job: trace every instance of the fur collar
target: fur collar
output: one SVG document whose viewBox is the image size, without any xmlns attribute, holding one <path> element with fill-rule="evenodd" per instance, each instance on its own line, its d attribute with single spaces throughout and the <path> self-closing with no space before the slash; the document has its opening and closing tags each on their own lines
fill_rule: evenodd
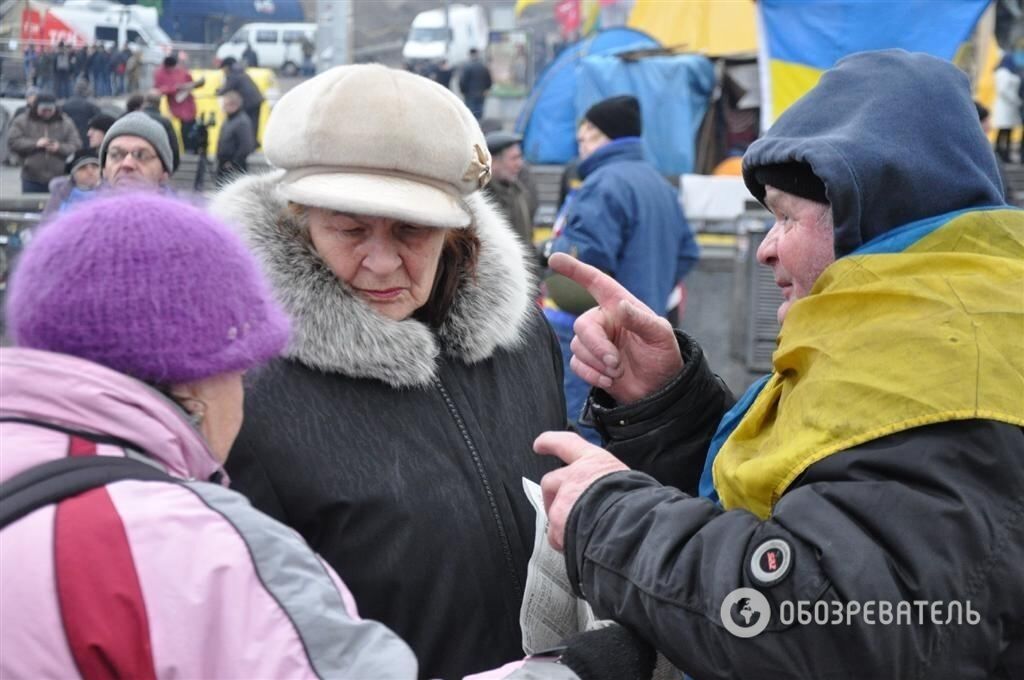
<svg viewBox="0 0 1024 680">
<path fill-rule="evenodd" d="M 443 354 L 469 364 L 487 359 L 499 348 L 515 348 L 524 342 L 534 286 L 524 249 L 506 221 L 479 191 L 466 199 L 482 246 L 475 280 L 463 280 L 448 318 L 435 333 L 424 323 L 411 319 L 397 322 L 378 315 L 333 274 L 305 239 L 299 237 L 299 226 L 285 212 L 286 203 L 276 189 L 281 172 L 242 177 L 220 191 L 209 206 L 214 214 L 240 227 L 244 238 L 264 267 L 277 296 L 293 320 L 293 336 L 285 355 L 310 367 L 353 377 L 377 379 L 397 388 L 424 386 L 436 375 L 439 357 Z"/>
</svg>

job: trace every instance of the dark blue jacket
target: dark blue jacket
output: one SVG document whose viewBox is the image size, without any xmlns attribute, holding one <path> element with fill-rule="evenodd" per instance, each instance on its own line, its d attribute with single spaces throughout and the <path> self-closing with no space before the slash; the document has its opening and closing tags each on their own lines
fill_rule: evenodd
<svg viewBox="0 0 1024 680">
<path fill-rule="evenodd" d="M 553 251 L 570 253 L 579 259 L 608 273 L 629 291 L 659 314 L 665 314 L 671 289 L 688 273 L 699 257 L 699 249 L 681 207 L 677 193 L 643 156 L 641 141 L 636 136 L 615 140 L 596 151 L 579 165 L 578 172 L 584 183 L 573 197 L 569 207 L 566 227 L 553 244 Z"/>
</svg>

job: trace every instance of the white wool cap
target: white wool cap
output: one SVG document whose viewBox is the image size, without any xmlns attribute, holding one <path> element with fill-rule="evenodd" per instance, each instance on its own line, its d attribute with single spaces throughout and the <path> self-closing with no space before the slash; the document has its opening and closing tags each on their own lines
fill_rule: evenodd
<svg viewBox="0 0 1024 680">
<path fill-rule="evenodd" d="M 452 92 L 431 80 L 405 71 L 374 65 L 348 65 L 335 67 L 294 87 L 273 107 L 264 135 L 265 154 L 272 165 L 286 170 L 279 189 L 287 200 L 303 205 L 326 208 L 359 215 L 387 217 L 422 225 L 451 228 L 468 226 L 471 219 L 463 198 L 485 186 L 490 178 L 491 159 L 483 133 L 473 115 Z"/>
</svg>

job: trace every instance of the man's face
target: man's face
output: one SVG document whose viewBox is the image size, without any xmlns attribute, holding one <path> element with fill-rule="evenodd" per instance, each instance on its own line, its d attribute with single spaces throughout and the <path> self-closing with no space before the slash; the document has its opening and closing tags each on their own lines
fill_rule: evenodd
<svg viewBox="0 0 1024 680">
<path fill-rule="evenodd" d="M 224 111 L 227 115 L 231 115 L 240 110 L 242 102 L 240 97 L 234 96 L 225 96 L 222 106 Z"/>
<path fill-rule="evenodd" d="M 790 307 L 795 301 L 809 294 L 815 282 L 824 270 L 835 260 L 832 211 L 829 206 L 796 196 L 779 190 L 769 185 L 766 189 L 765 203 L 775 217 L 775 222 L 758 249 L 757 258 L 760 263 L 772 268 L 776 283 L 782 291 L 784 300 L 777 313 L 779 324 L 783 322 Z"/>
<path fill-rule="evenodd" d="M 580 159 L 584 160 L 590 156 L 593 152 L 611 141 L 608 137 L 595 126 L 588 121 L 584 120 L 579 127 L 577 131 L 577 139 Z"/>
<path fill-rule="evenodd" d="M 38 116 L 44 120 L 48 120 L 54 117 L 56 113 L 56 105 L 49 103 L 43 103 L 37 105 L 36 111 Z"/>
<path fill-rule="evenodd" d="M 88 163 L 75 170 L 72 177 L 75 186 L 84 190 L 90 190 L 94 189 L 100 184 L 101 176 L 99 165 L 95 163 Z"/>
<path fill-rule="evenodd" d="M 88 146 L 91 148 L 98 149 L 102 142 L 105 132 L 102 130 L 95 128 L 89 128 L 87 131 L 87 136 Z"/>
<path fill-rule="evenodd" d="M 111 141 L 107 149 L 103 171 L 103 177 L 109 185 L 120 188 L 156 188 L 165 182 L 169 176 L 164 169 L 160 159 L 153 146 L 143 138 L 131 135 L 121 135 Z"/>
<path fill-rule="evenodd" d="M 496 179 L 508 182 L 514 181 L 518 176 L 524 164 L 521 148 L 519 144 L 514 144 L 508 147 L 492 159 L 492 174 Z"/>
</svg>

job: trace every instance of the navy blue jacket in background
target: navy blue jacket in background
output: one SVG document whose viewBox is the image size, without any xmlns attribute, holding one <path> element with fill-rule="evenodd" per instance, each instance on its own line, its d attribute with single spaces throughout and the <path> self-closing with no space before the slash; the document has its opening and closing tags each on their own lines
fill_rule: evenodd
<svg viewBox="0 0 1024 680">
<path fill-rule="evenodd" d="M 677 192 L 643 156 L 640 137 L 625 137 L 613 141 L 597 150 L 577 167 L 583 183 L 571 200 L 565 230 L 554 240 L 553 251 L 567 253 L 607 273 L 658 314 L 665 314 L 671 290 L 688 273 L 699 257 L 699 250 L 690 227 L 684 216 Z"/>
</svg>

